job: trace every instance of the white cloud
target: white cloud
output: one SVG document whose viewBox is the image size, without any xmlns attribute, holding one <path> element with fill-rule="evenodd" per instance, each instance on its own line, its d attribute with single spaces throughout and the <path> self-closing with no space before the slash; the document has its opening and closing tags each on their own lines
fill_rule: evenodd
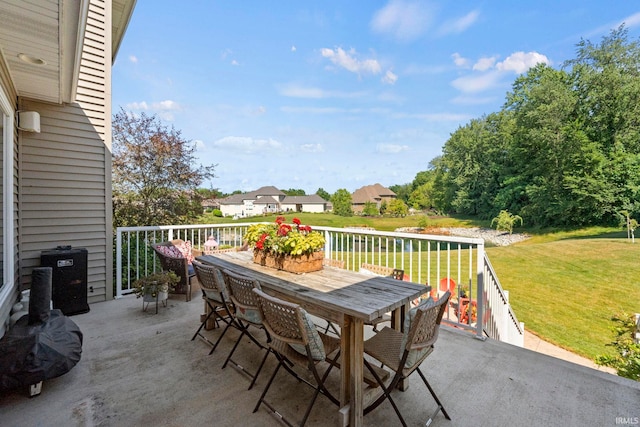
<svg viewBox="0 0 640 427">
<path fill-rule="evenodd" d="M 487 57 L 481 58 L 473 65 L 472 69 L 475 71 L 485 71 L 490 69 L 493 68 L 495 63 L 497 59 L 498 58 L 494 56 L 492 57 Z"/>
<path fill-rule="evenodd" d="M 197 139 L 193 141 L 197 150 L 201 150 L 205 148 L 205 145 L 203 141 L 198 139 Z"/>
<path fill-rule="evenodd" d="M 333 63 L 351 72 L 358 74 L 379 74 L 381 71 L 381 67 L 377 60 L 373 59 L 365 59 L 361 60 L 357 58 L 357 54 L 356 50 L 352 48 L 347 52 L 341 48 L 332 49 L 326 48 L 322 48 L 321 51 L 322 56 L 329 59 Z"/>
<path fill-rule="evenodd" d="M 296 52 L 297 49 L 295 45 L 293 45 L 292 47 L 291 45 L 291 50 L 292 52 Z"/>
<path fill-rule="evenodd" d="M 234 60 L 231 61 L 231 65 L 237 66 L 239 65 L 238 61 L 234 59 Z"/>
<path fill-rule="evenodd" d="M 138 110 L 169 111 L 177 111 L 181 108 L 177 102 L 170 100 L 163 100 L 165 101 L 156 102 L 149 104 L 145 101 L 137 102 L 130 103 L 126 105 L 126 108 L 132 110 Z"/>
<path fill-rule="evenodd" d="M 391 144 L 377 144 L 376 149 L 377 152 L 394 154 L 402 152 L 407 151 L 409 150 L 409 146 L 405 145 Z"/>
<path fill-rule="evenodd" d="M 530 52 L 526 53 L 521 51 L 512 54 L 502 62 L 496 64 L 496 69 L 503 71 L 513 71 L 518 74 L 524 73 L 530 68 L 540 63 L 550 64 L 549 59 L 544 55 L 534 52 Z"/>
<path fill-rule="evenodd" d="M 130 55 L 129 57 L 129 61 L 133 63 L 137 63 L 138 62 L 138 58 L 134 55 Z"/>
<path fill-rule="evenodd" d="M 501 73 L 494 71 L 492 71 L 481 75 L 470 75 L 461 77 L 452 81 L 451 83 L 454 88 L 466 93 L 483 91 L 494 86 L 500 81 Z"/>
<path fill-rule="evenodd" d="M 323 152 L 324 150 L 322 144 L 304 144 L 300 146 L 300 150 L 304 152 L 317 153 Z"/>
<path fill-rule="evenodd" d="M 466 68 L 469 64 L 469 59 L 463 57 L 457 52 L 451 55 L 453 59 L 455 65 L 459 67 L 464 67 Z"/>
<path fill-rule="evenodd" d="M 399 77 L 392 72 L 391 71 L 387 71 L 381 80 L 384 83 L 393 85 L 394 84 L 395 84 L 398 78 Z"/>
<path fill-rule="evenodd" d="M 376 32 L 391 35 L 397 39 L 403 41 L 412 41 L 424 34 L 431 24 L 433 15 L 426 2 L 417 1 L 391 0 L 381 9 L 375 13 L 370 24 L 372 29 Z"/>
<path fill-rule="evenodd" d="M 479 16 L 479 11 L 472 11 L 464 16 L 454 20 L 450 20 L 441 25 L 438 33 L 441 35 L 452 34 L 456 34 L 460 33 L 464 31 L 476 22 Z"/>
<path fill-rule="evenodd" d="M 213 144 L 214 146 L 219 148 L 240 151 L 245 153 L 266 152 L 272 152 L 281 148 L 283 144 L 273 139 L 258 139 L 250 137 L 227 136 L 217 140 Z"/>
<path fill-rule="evenodd" d="M 363 92 L 354 92 L 328 91 L 320 88 L 312 87 L 305 87 L 295 84 L 287 84 L 283 85 L 279 85 L 278 90 L 280 95 L 289 97 L 300 98 L 322 99 L 325 98 L 343 98 L 347 99 L 352 98 L 358 98 L 367 94 Z"/>
</svg>

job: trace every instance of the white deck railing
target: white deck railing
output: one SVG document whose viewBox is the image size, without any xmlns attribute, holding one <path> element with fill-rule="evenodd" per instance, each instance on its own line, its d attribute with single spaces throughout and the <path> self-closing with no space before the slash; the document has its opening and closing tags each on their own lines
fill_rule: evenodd
<svg viewBox="0 0 640 427">
<path fill-rule="evenodd" d="M 325 258 L 338 261 L 348 270 L 359 271 L 363 263 L 382 267 L 403 269 L 409 281 L 431 285 L 433 296 L 442 295 L 448 288 L 452 294 L 452 300 L 443 322 L 470 331 L 480 338 L 489 337 L 516 345 L 523 346 L 524 326 L 517 319 L 509 304 L 507 292 L 503 290 L 485 252 L 484 239 L 399 232 L 384 232 L 367 229 L 351 228 L 338 228 L 315 226 L 313 230 L 325 232 Z M 138 278 L 161 269 L 150 244 L 175 239 L 190 240 L 195 250 L 203 250 L 207 237 L 213 235 L 222 247 L 242 247 L 249 223 L 138 227 L 123 227 L 116 230 L 116 293 L 118 297 L 131 292 L 133 282 Z"/>
</svg>

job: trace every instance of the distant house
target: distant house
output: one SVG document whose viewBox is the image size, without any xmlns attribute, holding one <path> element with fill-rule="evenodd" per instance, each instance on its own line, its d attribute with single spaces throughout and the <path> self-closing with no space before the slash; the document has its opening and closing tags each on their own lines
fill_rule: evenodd
<svg viewBox="0 0 640 427">
<path fill-rule="evenodd" d="M 325 212 L 328 208 L 328 202 L 318 195 L 316 193 L 312 195 L 298 196 L 286 196 L 281 203 L 281 207 L 282 211 L 304 212 L 317 213 Z"/>
<path fill-rule="evenodd" d="M 201 202 L 204 212 L 210 212 L 216 209 L 220 209 L 220 200 L 216 198 L 214 199 L 206 199 Z"/>
<path fill-rule="evenodd" d="M 220 210 L 224 216 L 245 217 L 277 212 L 280 210 L 280 203 L 287 195 L 273 186 L 265 186 L 257 190 L 246 193 L 232 195 L 220 201 Z"/>
<path fill-rule="evenodd" d="M 220 201 L 220 210 L 224 216 L 246 217 L 272 213 L 292 211 L 293 212 L 325 212 L 329 203 L 316 194 L 307 196 L 288 196 L 283 192 L 272 186 L 265 186 L 257 190 L 241 194 L 236 194 L 228 197 Z"/>
<path fill-rule="evenodd" d="M 379 210 L 383 202 L 387 203 L 397 197 L 394 192 L 378 183 L 377 184 L 362 187 L 356 190 L 352 195 L 352 209 L 354 213 L 361 213 L 363 210 L 366 202 L 374 203 Z"/>
</svg>

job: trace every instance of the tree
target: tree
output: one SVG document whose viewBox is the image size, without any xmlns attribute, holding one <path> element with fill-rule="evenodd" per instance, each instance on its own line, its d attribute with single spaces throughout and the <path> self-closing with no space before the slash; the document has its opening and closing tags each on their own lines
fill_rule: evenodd
<svg viewBox="0 0 640 427">
<path fill-rule="evenodd" d="M 505 210 L 502 210 L 497 217 L 493 218 L 491 222 L 491 227 L 496 223 L 496 230 L 500 231 L 501 230 L 508 231 L 511 235 L 516 222 L 520 222 L 521 226 L 523 221 L 520 216 L 512 214 Z"/>
<path fill-rule="evenodd" d="M 398 199 L 392 199 L 388 204 L 386 211 L 389 214 L 393 216 L 398 217 L 406 216 L 408 212 L 408 208 L 406 204 L 402 200 Z"/>
<path fill-rule="evenodd" d="M 394 185 L 390 186 L 389 189 L 395 193 L 397 198 L 406 202 L 408 201 L 410 193 L 411 193 L 412 189 L 412 184 L 408 183 L 410 184 Z"/>
<path fill-rule="evenodd" d="M 205 166 L 197 166 L 195 151 L 195 144 L 183 138 L 180 131 L 164 125 L 155 115 L 149 116 L 143 113 L 138 116 L 120 109 L 113 117 L 113 160 L 112 165 L 114 226 L 135 226 L 190 223 L 202 212 L 201 197 L 196 190 L 206 179 L 213 178 L 215 165 Z"/>
<path fill-rule="evenodd" d="M 352 206 L 352 198 L 350 193 L 345 189 L 338 189 L 331 198 L 331 201 L 333 206 L 333 210 L 336 215 L 348 217 L 353 215 Z"/>
<path fill-rule="evenodd" d="M 375 216 L 379 215 L 379 211 L 376 204 L 374 202 L 368 201 L 364 204 L 362 215 L 367 216 Z"/>
<path fill-rule="evenodd" d="M 316 194 L 326 201 L 328 201 L 331 199 L 331 195 L 325 190 L 322 188 L 318 188 L 318 191 L 317 189 Z"/>
<path fill-rule="evenodd" d="M 615 340 L 606 345 L 615 348 L 617 355 L 600 355 L 596 357 L 595 361 L 598 365 L 611 367 L 617 370 L 617 375 L 637 381 L 640 381 L 640 342 L 634 339 L 634 336 L 638 327 L 635 315 L 623 314 L 612 316 L 611 320 L 615 323 L 612 329 L 615 334 Z"/>
<path fill-rule="evenodd" d="M 302 189 L 293 189 L 291 188 L 287 190 L 283 190 L 284 193 L 289 196 L 305 196 L 306 194 L 304 190 Z"/>
</svg>

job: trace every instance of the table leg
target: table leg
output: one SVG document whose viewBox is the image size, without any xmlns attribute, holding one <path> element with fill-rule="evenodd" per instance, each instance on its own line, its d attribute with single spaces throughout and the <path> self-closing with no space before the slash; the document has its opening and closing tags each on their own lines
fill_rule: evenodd
<svg viewBox="0 0 640 427">
<path fill-rule="evenodd" d="M 345 319 L 341 335 L 341 410 L 339 411 L 340 421 L 340 425 L 345 425 L 345 419 L 348 412 L 348 422 L 351 427 L 361 427 L 363 424 L 363 408 L 364 350 L 364 322 L 360 319 L 356 319 L 345 316 Z"/>
</svg>

